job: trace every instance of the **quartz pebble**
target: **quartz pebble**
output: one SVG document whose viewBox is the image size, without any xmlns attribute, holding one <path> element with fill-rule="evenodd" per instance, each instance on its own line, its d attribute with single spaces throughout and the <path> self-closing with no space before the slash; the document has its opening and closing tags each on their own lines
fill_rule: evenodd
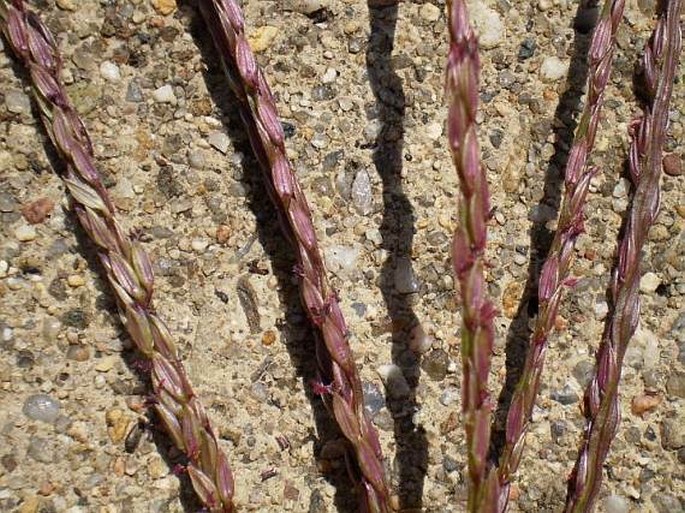
<svg viewBox="0 0 685 513">
<path fill-rule="evenodd" d="M 365 382 L 362 385 L 365 409 L 371 418 L 375 417 L 385 405 L 385 399 L 381 390 L 375 383 Z"/>
<path fill-rule="evenodd" d="M 606 513 L 628 513 L 630 509 L 628 501 L 624 497 L 617 495 L 610 495 L 604 499 L 603 503 Z"/>
<path fill-rule="evenodd" d="M 23 225 L 18 227 L 15 231 L 15 235 L 16 239 L 22 242 L 27 242 L 31 241 L 35 239 L 37 235 L 36 230 L 33 226 L 27 225 Z"/>
<path fill-rule="evenodd" d="M 210 133 L 208 137 L 208 141 L 210 145 L 222 153 L 226 154 L 230 146 L 230 140 L 228 136 L 223 132 L 219 131 L 215 131 Z"/>
<path fill-rule="evenodd" d="M 550 56 L 545 58 L 540 68 L 540 72 L 543 79 L 547 81 L 556 81 L 561 79 L 567 74 L 568 68 L 568 64 L 555 56 Z"/>
<path fill-rule="evenodd" d="M 100 64 L 100 73 L 103 78 L 108 81 L 115 83 L 121 81 L 121 76 L 119 67 L 114 63 L 110 61 L 105 61 Z"/>
<path fill-rule="evenodd" d="M 355 207 L 360 214 L 367 215 L 372 212 L 372 200 L 373 202 L 369 173 L 365 170 L 361 170 L 357 174 L 352 185 L 351 191 L 352 201 Z"/>
<path fill-rule="evenodd" d="M 424 3 L 419 10 L 419 14 L 423 20 L 431 23 L 435 22 L 439 19 L 441 12 L 440 8 L 436 6 L 431 3 Z"/>
<path fill-rule="evenodd" d="M 483 2 L 474 2 L 471 6 L 470 16 L 472 21 L 478 32 L 478 45 L 484 49 L 491 49 L 497 47 L 503 42 L 505 34 L 505 27 L 499 14 L 492 8 L 485 6 Z"/>
<path fill-rule="evenodd" d="M 644 293 L 651 293 L 655 292 L 658 287 L 661 283 L 660 279 L 655 273 L 651 272 L 646 272 L 640 280 L 640 291 Z"/>
<path fill-rule="evenodd" d="M 356 246 L 350 246 L 334 245 L 325 249 L 326 262 L 331 266 L 332 271 L 338 271 L 349 272 L 354 270 L 357 266 L 357 262 L 360 255 L 360 247 Z"/>
<path fill-rule="evenodd" d="M 45 394 L 35 394 L 28 397 L 25 401 L 22 410 L 27 417 L 33 420 L 37 420 L 48 423 L 51 423 L 55 421 L 59 415 L 60 409 L 60 402 Z"/>
<path fill-rule="evenodd" d="M 174 92 L 172 86 L 167 84 L 167 85 L 162 86 L 157 89 L 153 91 L 152 96 L 155 102 L 162 103 L 172 103 L 176 101 L 175 93 Z"/>
</svg>

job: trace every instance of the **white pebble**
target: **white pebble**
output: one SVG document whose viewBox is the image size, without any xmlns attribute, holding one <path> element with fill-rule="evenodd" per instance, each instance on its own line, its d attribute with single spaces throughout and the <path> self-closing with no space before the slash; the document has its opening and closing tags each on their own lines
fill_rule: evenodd
<svg viewBox="0 0 685 513">
<path fill-rule="evenodd" d="M 30 225 L 22 225 L 15 230 L 15 236 L 19 241 L 24 242 L 33 241 L 36 237 L 36 231 L 34 227 Z"/>
<path fill-rule="evenodd" d="M 208 137 L 208 141 L 210 145 L 222 153 L 226 154 L 230 146 L 230 140 L 228 136 L 224 132 L 220 131 L 215 131 L 210 133 Z"/>
<path fill-rule="evenodd" d="M 661 283 L 661 279 L 653 272 L 648 272 L 644 274 L 640 280 L 640 291 L 644 293 L 654 293 L 658 287 Z"/>
<path fill-rule="evenodd" d="M 419 10 L 419 13 L 422 19 L 428 22 L 435 22 L 439 19 L 441 11 L 438 7 L 430 3 L 424 3 Z"/>
<path fill-rule="evenodd" d="M 540 71 L 542 78 L 548 81 L 556 81 L 562 78 L 567 74 L 568 68 L 568 64 L 555 56 L 550 56 L 545 58 L 541 66 Z"/>
<path fill-rule="evenodd" d="M 60 402 L 45 394 L 34 394 L 25 400 L 22 411 L 28 418 L 35 420 L 39 420 L 47 423 L 51 423 L 55 421 L 59 415 L 60 409 Z"/>
<path fill-rule="evenodd" d="M 392 364 L 386 364 L 378 368 L 377 371 L 383 382 L 386 388 L 387 395 L 393 398 L 400 398 L 407 397 L 410 393 L 410 388 L 399 366 Z"/>
<path fill-rule="evenodd" d="M 630 508 L 628 501 L 624 498 L 618 495 L 610 495 L 604 499 L 604 508 L 607 513 L 628 513 Z"/>
<path fill-rule="evenodd" d="M 494 48 L 500 45 L 504 39 L 505 33 L 505 28 L 500 16 L 496 11 L 484 5 L 480 2 L 476 2 L 472 5 L 471 14 L 471 18 L 473 23 L 477 30 L 479 46 L 485 49 L 489 49 Z"/>
<path fill-rule="evenodd" d="M 360 170 L 357 174 L 352 185 L 351 192 L 353 203 L 360 214 L 367 215 L 372 212 L 372 205 L 373 201 L 369 173 L 365 170 Z"/>
<path fill-rule="evenodd" d="M 159 103 L 172 103 L 176 101 L 176 98 L 172 86 L 167 84 L 153 91 L 152 96 L 155 101 Z"/>
<path fill-rule="evenodd" d="M 331 266 L 332 270 L 337 271 L 349 272 L 353 270 L 357 267 L 357 263 L 360 253 L 360 247 L 356 246 L 350 246 L 334 245 L 328 247 L 325 252 L 326 256 L 326 262 Z"/>
<path fill-rule="evenodd" d="M 120 70 L 118 66 L 114 63 L 110 61 L 103 61 L 100 66 L 100 74 L 104 79 L 115 83 L 120 81 L 121 77 Z"/>
<path fill-rule="evenodd" d="M 206 249 L 208 245 L 208 241 L 205 239 L 196 239 L 192 240 L 191 245 L 192 249 L 197 252 L 202 252 Z"/>
<path fill-rule="evenodd" d="M 325 84 L 334 82 L 336 79 L 338 74 L 336 70 L 333 68 L 328 68 L 322 77 L 321 81 Z"/>
<path fill-rule="evenodd" d="M 442 123 L 432 122 L 426 126 L 426 133 L 428 138 L 434 141 L 438 140 L 442 135 L 443 131 L 443 127 Z"/>
<path fill-rule="evenodd" d="M 5 260 L 0 260 L 0 278 L 3 278 L 7 276 L 9 269 L 9 263 Z"/>
</svg>

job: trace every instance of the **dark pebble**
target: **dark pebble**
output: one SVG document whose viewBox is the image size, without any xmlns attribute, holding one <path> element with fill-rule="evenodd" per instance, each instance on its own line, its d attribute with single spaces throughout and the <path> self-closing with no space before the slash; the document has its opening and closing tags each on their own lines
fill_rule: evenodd
<svg viewBox="0 0 685 513">
<path fill-rule="evenodd" d="M 333 86 L 329 84 L 317 86 L 312 90 L 311 96 L 314 101 L 320 101 L 331 100 L 337 96 L 337 90 Z"/>
<path fill-rule="evenodd" d="M 489 135 L 489 139 L 494 148 L 499 148 L 501 144 L 503 137 L 503 131 L 499 129 L 494 129 Z"/>
<path fill-rule="evenodd" d="M 139 84 L 135 81 L 131 81 L 127 87 L 126 100 L 127 101 L 135 103 L 143 102 L 143 97 L 142 90 Z"/>
<path fill-rule="evenodd" d="M 17 462 L 15 456 L 12 454 L 7 454 L 0 457 L 0 462 L 7 472 L 12 472 L 17 466 Z"/>
<path fill-rule="evenodd" d="M 452 457 L 448 455 L 446 455 L 443 459 L 443 467 L 446 472 L 449 473 L 456 471 L 459 469 L 459 464 L 457 460 Z"/>
<path fill-rule="evenodd" d="M 51 296 L 60 301 L 64 301 L 67 297 L 66 286 L 65 281 L 61 278 L 56 278 L 52 280 L 48 287 L 48 291 Z"/>
<path fill-rule="evenodd" d="M 281 122 L 281 123 L 285 138 L 288 139 L 292 137 L 296 134 L 296 126 L 293 124 L 285 121 Z"/>
<path fill-rule="evenodd" d="M 440 381 L 444 380 L 447 374 L 447 369 L 449 362 L 448 354 L 443 349 L 435 349 L 427 354 L 424 358 L 421 364 L 422 369 L 428 374 L 430 378 L 436 381 Z"/>
<path fill-rule="evenodd" d="M 35 358 L 31 351 L 27 350 L 19 350 L 17 355 L 16 362 L 16 366 L 20 368 L 27 369 L 32 368 L 35 363 Z"/>
<path fill-rule="evenodd" d="M 553 391 L 550 396 L 555 401 L 563 405 L 568 405 L 576 403 L 579 399 L 578 394 L 567 383 L 562 389 L 557 391 Z"/>
<path fill-rule="evenodd" d="M 362 387 L 364 398 L 364 405 L 367 412 L 372 419 L 382 410 L 385 405 L 385 398 L 381 390 L 376 384 L 369 382 L 362 383 Z"/>
<path fill-rule="evenodd" d="M 518 57 L 519 61 L 525 60 L 533 56 L 535 52 L 536 47 L 536 43 L 534 39 L 530 38 L 526 38 L 521 44 L 519 48 Z"/>
<path fill-rule="evenodd" d="M 587 360 L 582 360 L 575 365 L 572 371 L 573 376 L 578 382 L 582 388 L 586 388 L 592 378 L 594 370 L 594 365 L 591 361 Z"/>
<path fill-rule="evenodd" d="M 312 491 L 310 498 L 310 502 L 308 510 L 308 513 L 329 513 L 325 503 L 324 497 L 322 493 L 318 488 Z"/>
<path fill-rule="evenodd" d="M 344 154 L 343 150 L 337 150 L 332 152 L 331 152 L 326 155 L 323 161 L 322 167 L 324 172 L 334 170 L 338 164 L 341 160 L 343 158 Z"/>
<path fill-rule="evenodd" d="M 550 426 L 551 437 L 556 444 L 560 444 L 560 442 L 567 430 L 567 427 L 565 422 L 561 420 L 553 421 Z"/>
<path fill-rule="evenodd" d="M 64 325 L 78 329 L 84 329 L 88 326 L 89 322 L 86 314 L 83 310 L 79 309 L 73 309 L 68 311 L 63 315 L 61 320 Z"/>
</svg>

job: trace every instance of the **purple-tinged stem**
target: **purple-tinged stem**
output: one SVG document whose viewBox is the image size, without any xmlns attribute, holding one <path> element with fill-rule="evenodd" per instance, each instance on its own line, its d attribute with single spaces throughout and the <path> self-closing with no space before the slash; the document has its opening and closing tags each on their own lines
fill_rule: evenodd
<svg viewBox="0 0 685 513">
<path fill-rule="evenodd" d="M 452 246 L 453 269 L 461 290 L 462 316 L 461 342 L 463 375 L 462 396 L 468 456 L 469 492 L 468 497 L 468 512 L 494 512 L 496 505 L 488 500 L 499 495 L 499 481 L 494 468 L 488 466 L 487 457 L 490 441 L 491 414 L 493 406 L 488 388 L 488 381 L 494 337 L 493 317 L 495 312 L 492 303 L 485 297 L 484 262 L 490 205 L 487 178 L 480 161 L 476 127 L 476 116 L 478 105 L 478 88 L 480 68 L 477 40 L 469 21 L 464 0 L 448 1 L 450 43 L 446 73 L 446 93 L 448 101 L 448 138 L 454 165 L 458 175 L 461 194 L 459 212 L 459 223 L 454 234 Z"/>
<path fill-rule="evenodd" d="M 592 150 L 603 104 L 604 92 L 610 76 L 616 33 L 623 15 L 625 0 L 606 0 L 592 38 L 589 53 L 589 69 L 586 101 L 570 153 L 565 173 L 565 192 L 561 208 L 558 226 L 547 259 L 542 268 L 538 290 L 539 310 L 521 377 L 516 387 L 508 413 L 506 425 L 505 445 L 498 466 L 498 470 L 501 487 L 500 512 L 505 511 L 512 479 L 519 465 L 533 408 L 539 389 L 548 339 L 553 328 L 565 286 L 569 281 L 569 276 L 576 239 L 583 231 L 584 211 L 589 184 L 598 169 L 589 166 L 587 162 Z"/>
<path fill-rule="evenodd" d="M 319 347 L 318 356 L 324 381 L 324 389 L 331 392 L 325 397 L 342 432 L 353 448 L 364 498 L 362 508 L 370 512 L 386 513 L 390 511 L 390 497 L 383 465 L 383 458 L 377 433 L 364 411 L 361 382 L 348 340 L 349 336 L 336 293 L 329 284 L 307 201 L 286 154 L 283 132 L 272 93 L 247 41 L 243 16 L 239 6 L 234 0 L 201 0 L 199 5 L 223 63 L 231 87 L 239 102 L 241 116 L 247 130 L 253 150 L 260 162 L 272 199 L 279 210 L 286 235 L 291 241 L 297 253 L 301 297 L 310 320 L 319 330 L 323 343 Z"/>
<path fill-rule="evenodd" d="M 658 215 L 660 204 L 660 183 L 662 160 L 662 150 L 667 130 L 669 105 L 682 42 L 680 23 L 683 0 L 670 0 L 660 15 L 643 57 L 648 100 L 641 119 L 631 125 L 630 134 L 632 138 L 629 159 L 629 169 L 634 188 L 634 193 L 623 235 L 618 248 L 617 263 L 613 273 L 610 291 L 612 309 L 598 354 L 595 374 L 585 393 L 585 405 L 587 421 L 584 440 L 569 483 L 565 513 L 581 513 L 592 510 L 601 486 L 603 465 L 618 427 L 620 415 L 618 390 L 623 359 L 629 343 L 639 322 L 640 302 L 639 296 L 640 256 L 650 228 Z"/>
<path fill-rule="evenodd" d="M 154 278 L 150 259 L 139 242 L 124 232 L 115 217 L 115 210 L 97 171 L 91 142 L 85 127 L 71 103 L 61 80 L 61 59 L 54 39 L 46 26 L 36 14 L 26 9 L 23 0 L 0 0 L 0 25 L 11 48 L 30 73 L 34 94 L 40 108 L 43 123 L 60 157 L 68 164 L 64 180 L 73 200 L 73 208 L 83 228 L 97 247 L 98 256 L 105 269 L 107 279 L 114 290 L 123 323 L 139 351 L 150 363 L 156 411 L 172 441 L 188 458 L 187 470 L 195 491 L 205 508 L 212 513 L 233 513 L 234 487 L 233 476 L 226 457 L 219 445 L 204 408 L 192 388 L 167 327 L 155 312 L 152 302 Z"/>
</svg>

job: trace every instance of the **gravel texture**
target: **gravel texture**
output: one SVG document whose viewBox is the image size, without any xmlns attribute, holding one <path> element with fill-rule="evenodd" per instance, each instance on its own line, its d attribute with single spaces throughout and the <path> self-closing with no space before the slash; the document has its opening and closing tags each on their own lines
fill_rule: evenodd
<svg viewBox="0 0 685 513">
<path fill-rule="evenodd" d="M 293 258 L 280 234 L 215 54 L 193 3 L 158 0 L 35 0 L 64 53 L 64 80 L 92 136 L 101 171 L 126 227 L 139 233 L 156 262 L 156 308 L 167 321 L 236 472 L 237 501 L 242 511 L 355 512 L 340 442 L 310 385 L 314 375 L 312 338 L 293 286 Z M 444 2 L 404 2 L 397 9 L 375 9 L 370 19 L 366 3 L 354 0 L 244 1 L 250 38 L 277 97 L 292 160 L 310 201 L 321 242 L 351 330 L 351 341 L 363 380 L 367 408 L 379 430 L 393 486 L 407 511 L 462 512 L 465 506 L 465 460 L 460 408 L 459 321 L 448 250 L 454 225 L 456 182 L 444 138 L 443 73 L 446 42 Z M 31 103 L 25 75 L 0 45 L 0 511 L 94 513 L 196 511 L 187 477 L 173 470 L 179 457 L 145 415 L 146 387 L 89 243 L 68 208 L 57 161 Z M 527 305 L 520 302 L 531 265 L 544 250 L 559 201 L 559 170 L 577 117 L 584 67 L 578 53 L 587 48 L 594 12 L 568 0 L 471 1 L 473 18 L 481 33 L 483 70 L 480 138 L 495 208 L 490 228 L 488 290 L 501 306 L 491 380 L 496 398 L 520 355 L 521 340 L 529 321 Z M 661 212 L 643 257 L 641 324 L 626 357 L 621 391 L 622 424 L 606 465 L 600 511 L 674 513 L 685 509 L 685 190 L 682 172 L 685 125 L 684 65 L 672 104 Z M 578 241 L 574 271 L 580 282 L 563 303 L 551 345 L 525 454 L 513 491 L 512 512 L 560 511 L 583 423 L 580 406 L 607 311 L 605 292 L 618 230 L 631 191 L 620 173 L 628 145 L 626 130 L 636 108 L 631 87 L 632 67 L 651 27 L 650 16 L 629 0 L 593 161 L 602 171 L 592 183 L 585 234 Z"/>
</svg>

